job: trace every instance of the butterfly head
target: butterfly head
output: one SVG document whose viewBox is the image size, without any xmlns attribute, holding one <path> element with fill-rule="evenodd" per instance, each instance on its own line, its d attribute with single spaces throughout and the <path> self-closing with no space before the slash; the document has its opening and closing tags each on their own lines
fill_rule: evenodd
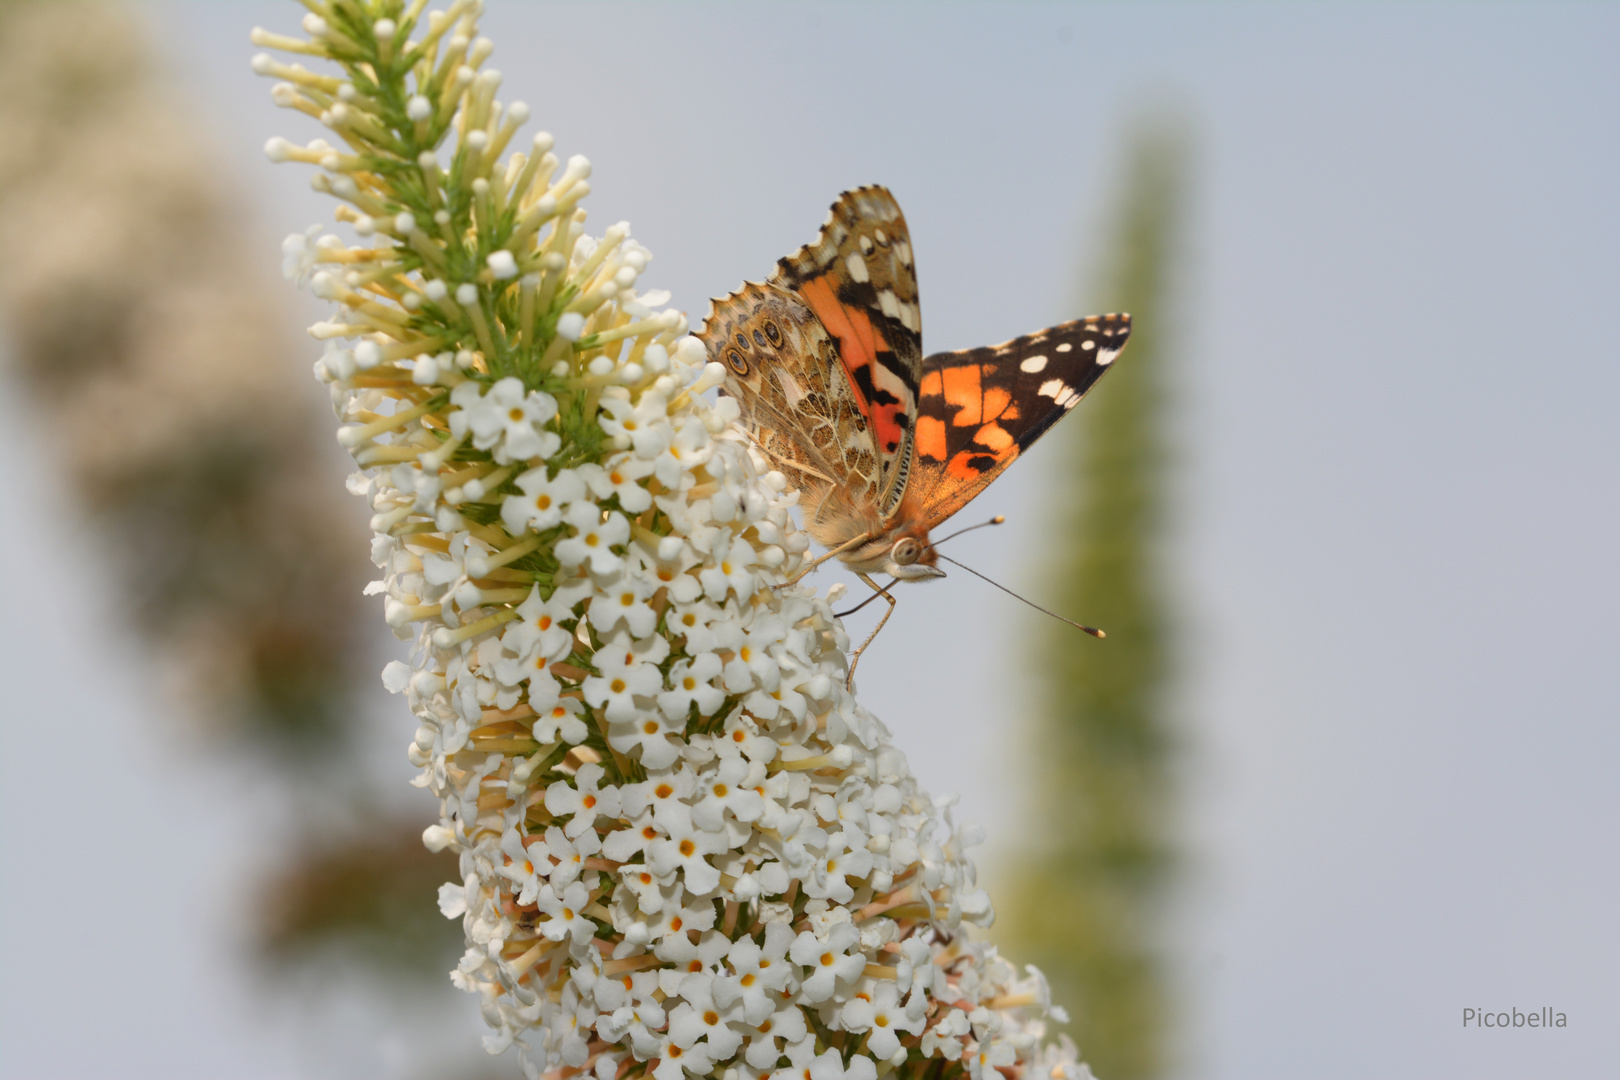
<svg viewBox="0 0 1620 1080">
<path fill-rule="evenodd" d="M 890 546 L 884 561 L 883 572 L 901 580 L 914 581 L 927 580 L 945 576 L 945 572 L 937 567 L 937 555 L 925 532 L 920 535 L 901 534 Z"/>
</svg>

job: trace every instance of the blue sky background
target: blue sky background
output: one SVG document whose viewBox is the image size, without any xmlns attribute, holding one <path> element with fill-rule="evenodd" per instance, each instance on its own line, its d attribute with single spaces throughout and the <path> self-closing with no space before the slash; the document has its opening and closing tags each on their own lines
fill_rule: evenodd
<svg viewBox="0 0 1620 1080">
<path fill-rule="evenodd" d="M 1217 1079 L 1612 1076 L 1620 1062 L 1620 787 L 1620 423 L 1620 197 L 1620 6 L 1595 4 L 491 5 L 485 23 L 508 100 L 527 100 L 562 152 L 592 157 L 591 231 L 625 217 L 657 257 L 643 281 L 692 313 L 812 236 L 838 190 L 877 181 L 894 190 L 911 224 L 930 351 L 995 342 L 1077 314 L 1076 283 L 1095 276 L 1124 134 L 1145 110 L 1176 110 L 1193 133 L 1195 169 L 1174 386 L 1177 510 L 1172 553 L 1182 620 L 1186 853 L 1173 956 L 1186 1026 L 1182 1074 Z M 242 980 L 235 878 L 263 854 L 254 781 L 177 754 L 157 693 L 73 547 L 25 528 L 0 530 L 0 559 L 14 570 L 2 663 L 17 715 L 5 801 L 0 1077 L 406 1076 L 416 1039 L 400 1017 L 342 993 L 315 990 L 301 1007 Z M 1018 805 L 1022 649 L 1036 626 L 991 587 L 962 575 L 910 591 L 862 667 L 861 696 L 893 729 L 925 783 L 992 831 L 982 858 L 994 888 L 994 849 L 1039 826 Z M 331 217 L 300 167 L 270 167 L 259 150 L 270 134 L 315 138 L 313 121 L 274 109 L 247 65 L 252 25 L 292 31 L 302 8 L 289 2 L 144 5 L 227 175 L 254 203 L 268 263 L 280 235 Z M 1064 537 L 1044 531 L 1042 497 L 1063 478 L 1039 447 L 973 506 L 1011 523 L 960 541 L 959 559 L 1041 596 L 1030 562 Z M 129 821 L 62 846 L 62 774 Z M 1563 1031 L 1464 1031 L 1462 1009 L 1547 1006 L 1569 1015 Z M 53 507 L 48 480 L 14 437 L 15 466 L 0 474 L 4 506 Z M 449 1039 L 475 1038 L 472 1002 L 446 994 L 412 1017 L 446 1018 Z M 400 759 L 412 722 L 383 703 L 383 751 Z M 82 686 L 73 716 L 55 705 L 63 679 Z"/>
</svg>

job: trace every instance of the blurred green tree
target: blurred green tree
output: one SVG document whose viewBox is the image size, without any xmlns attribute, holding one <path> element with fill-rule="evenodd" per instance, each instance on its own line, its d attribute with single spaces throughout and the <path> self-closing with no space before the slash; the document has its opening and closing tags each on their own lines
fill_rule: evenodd
<svg viewBox="0 0 1620 1080">
<path fill-rule="evenodd" d="M 1043 824 L 1017 855 L 998 900 L 1009 952 L 1035 960 L 1052 981 L 1054 1001 L 1071 1011 L 1071 1032 L 1097 1075 L 1112 1080 L 1142 1080 L 1163 1075 L 1168 1067 L 1169 1001 L 1158 947 L 1164 891 L 1171 868 L 1173 726 L 1168 712 L 1170 612 L 1164 580 L 1165 476 L 1164 387 L 1170 355 L 1172 285 L 1183 211 L 1188 140 L 1181 125 L 1163 119 L 1142 126 L 1129 144 L 1119 205 L 1111 216 L 1101 286 L 1075 315 L 1124 310 L 1133 314 L 1133 334 L 1119 364 L 1081 409 L 1083 420 L 1065 426 L 1061 453 L 1053 456 L 1049 537 L 1059 537 L 1043 566 L 1041 598 L 1055 600 L 1055 609 L 1107 630 L 1101 643 L 1043 621 L 1036 636 L 1035 713 L 1029 743 L 1038 749 L 1031 818 Z"/>
</svg>

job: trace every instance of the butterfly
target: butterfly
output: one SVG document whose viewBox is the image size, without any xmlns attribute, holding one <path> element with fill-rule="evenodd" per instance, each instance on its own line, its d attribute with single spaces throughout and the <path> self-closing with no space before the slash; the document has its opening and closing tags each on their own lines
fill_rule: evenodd
<svg viewBox="0 0 1620 1080">
<path fill-rule="evenodd" d="M 903 581 L 943 577 L 929 534 L 977 495 L 1086 394 L 1117 358 L 1130 333 L 1130 316 L 1112 313 L 1062 324 L 994 346 L 924 356 L 914 261 L 906 222 L 892 194 L 881 186 L 867 186 L 840 194 L 815 241 L 781 260 L 769 279 L 715 300 L 699 336 L 711 359 L 727 368 L 722 391 L 738 401 L 743 423 L 766 457 L 800 490 L 805 529 L 828 553 L 805 566 L 798 576 L 835 555 L 894 607 L 895 600 L 868 575 L 881 572 Z"/>
</svg>

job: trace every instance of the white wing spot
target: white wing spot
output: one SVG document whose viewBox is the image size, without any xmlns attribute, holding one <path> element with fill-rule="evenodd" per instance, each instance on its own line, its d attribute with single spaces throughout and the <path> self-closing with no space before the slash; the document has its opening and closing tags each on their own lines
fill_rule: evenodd
<svg viewBox="0 0 1620 1080">
<path fill-rule="evenodd" d="M 1081 345 L 1082 349 L 1088 351 L 1092 350 L 1096 348 L 1096 342 L 1092 340 L 1086 340 Z"/>
<path fill-rule="evenodd" d="M 869 254 L 874 250 L 875 246 L 871 238 L 862 234 L 859 238 L 859 246 L 863 254 Z"/>
<path fill-rule="evenodd" d="M 1056 351 L 1060 353 L 1069 353 L 1072 349 L 1072 343 L 1064 342 L 1056 346 Z"/>
<path fill-rule="evenodd" d="M 1037 392 L 1039 396 L 1046 396 L 1058 400 L 1060 396 L 1066 392 L 1071 392 L 1066 384 L 1060 379 L 1052 379 L 1042 383 Z"/>
<path fill-rule="evenodd" d="M 885 232 L 880 228 L 873 231 L 877 243 L 884 246 L 888 246 L 888 238 Z"/>
<path fill-rule="evenodd" d="M 1037 373 L 1043 370 L 1047 363 L 1047 357 L 1043 354 L 1038 354 L 1026 358 L 1020 364 L 1020 370 L 1026 373 Z"/>
<path fill-rule="evenodd" d="M 1120 349 L 1106 349 L 1098 351 L 1097 362 L 1098 366 L 1106 366 L 1112 363 L 1119 354 Z"/>
<path fill-rule="evenodd" d="M 851 252 L 846 259 L 846 265 L 852 279 L 857 282 L 864 283 L 870 280 L 868 270 L 865 261 L 859 253 Z"/>
</svg>

